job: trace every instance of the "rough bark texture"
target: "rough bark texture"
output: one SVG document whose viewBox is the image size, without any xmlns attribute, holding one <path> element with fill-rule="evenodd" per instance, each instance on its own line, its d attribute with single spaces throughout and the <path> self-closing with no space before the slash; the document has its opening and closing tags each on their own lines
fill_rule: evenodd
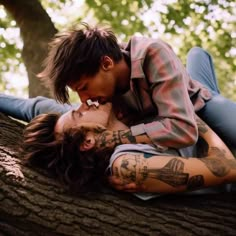
<svg viewBox="0 0 236 236">
<path fill-rule="evenodd" d="M 22 57 L 27 70 L 29 81 L 29 96 L 34 97 L 40 95 L 51 97 L 49 90 L 44 87 L 36 76 L 40 72 L 42 71 L 42 63 L 47 54 L 49 41 L 57 31 L 52 22 L 46 11 L 42 7 L 41 3 L 37 0 L 0 0 L 0 4 L 2 4 L 16 22 L 20 29 L 21 35 L 24 45 L 22 52 Z"/>
<path fill-rule="evenodd" d="M 86 194 L 82 196 L 72 196 L 55 181 L 47 176 L 46 174 L 23 165 L 21 162 L 21 157 L 16 154 L 17 144 L 21 137 L 23 125 L 1 114 L 0 115 L 0 231 L 0 235 L 29 236 L 36 235 L 50 236 L 57 235 L 128 235 L 221 235 L 236 235 L 236 213 L 235 194 L 224 194 L 197 196 L 170 196 L 162 197 L 145 202 L 135 198 L 130 194 L 123 194 L 105 188 L 102 192 Z"/>
</svg>

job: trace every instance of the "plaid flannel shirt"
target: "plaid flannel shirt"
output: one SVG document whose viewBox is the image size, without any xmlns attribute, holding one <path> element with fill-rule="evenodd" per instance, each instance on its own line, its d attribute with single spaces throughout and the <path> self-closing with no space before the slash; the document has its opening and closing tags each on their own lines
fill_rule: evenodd
<svg viewBox="0 0 236 236">
<path fill-rule="evenodd" d="M 146 133 L 159 150 L 164 150 L 168 147 L 179 148 L 191 145 L 197 141 L 198 135 L 197 125 L 195 119 L 195 111 L 199 111 L 204 106 L 205 102 L 211 98 L 210 92 L 197 81 L 191 79 L 184 66 L 180 60 L 169 45 L 161 40 L 133 36 L 123 51 L 129 54 L 131 61 L 131 70 L 130 91 L 123 96 L 124 102 L 134 109 L 140 117 L 152 117 L 151 121 L 132 126 L 131 131 L 134 136 L 141 134 Z"/>
</svg>

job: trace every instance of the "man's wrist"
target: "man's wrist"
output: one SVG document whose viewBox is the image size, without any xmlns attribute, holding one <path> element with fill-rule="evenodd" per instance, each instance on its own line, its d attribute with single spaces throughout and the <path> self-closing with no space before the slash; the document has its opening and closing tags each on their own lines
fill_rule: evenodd
<svg viewBox="0 0 236 236">
<path fill-rule="evenodd" d="M 135 136 L 141 135 L 147 133 L 145 131 L 145 127 L 143 122 L 142 124 L 134 125 L 136 126 L 131 126 L 130 130 L 131 128 L 131 131 L 132 135 Z"/>
<path fill-rule="evenodd" d="M 119 145 L 124 144 L 128 144 L 147 143 L 151 143 L 151 141 L 149 137 L 146 134 L 134 136 L 129 128 L 126 130 L 120 130 L 114 131 L 106 130 L 99 134 L 96 141 L 97 142 L 97 146 L 99 149 L 108 148 L 114 148 Z"/>
<path fill-rule="evenodd" d="M 135 136 L 134 136 L 131 130 L 129 128 L 128 130 L 124 130 L 114 131 L 114 137 L 118 137 L 120 138 L 113 139 L 119 141 L 115 143 L 115 146 L 122 144 L 134 144 L 143 143 L 147 144 L 148 143 L 152 143 L 150 139 L 146 134 L 147 133 L 139 135 Z"/>
<path fill-rule="evenodd" d="M 128 130 L 120 130 L 114 131 L 106 130 L 99 134 L 96 139 L 97 147 L 97 148 L 101 149 L 108 148 L 113 148 L 119 145 L 124 144 L 132 143 L 136 143 L 136 139 L 132 134 L 130 129 L 126 129 Z"/>
</svg>

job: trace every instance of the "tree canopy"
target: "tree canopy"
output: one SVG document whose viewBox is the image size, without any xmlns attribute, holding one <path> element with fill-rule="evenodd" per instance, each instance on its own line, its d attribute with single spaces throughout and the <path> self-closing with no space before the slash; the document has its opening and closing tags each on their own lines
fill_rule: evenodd
<svg viewBox="0 0 236 236">
<path fill-rule="evenodd" d="M 74 1 L 76 0 L 60 1 L 44 0 L 40 1 L 36 0 L 19 1 L 13 0 L 8 1 L 4 0 L 0 0 L 0 33 L 0 64 L 1 68 L 0 77 L 0 90 L 10 90 L 9 80 L 16 82 L 19 78 L 26 77 L 22 64 L 24 61 L 29 77 L 29 64 L 21 55 L 25 45 L 34 40 L 33 36 L 29 37 L 25 40 L 28 35 L 32 35 L 36 31 L 35 27 L 26 29 L 33 32 L 22 32 L 22 28 L 12 10 L 14 6 L 18 8 L 31 4 L 31 16 L 27 18 L 31 19 L 39 13 L 35 9 L 41 8 L 42 14 L 38 20 L 40 23 L 41 17 L 48 15 L 51 21 L 50 34 L 47 31 L 48 37 L 41 38 L 39 36 L 37 41 L 44 40 L 43 46 L 58 29 L 59 31 L 77 24 L 82 21 L 92 24 L 103 23 L 110 25 L 118 36 L 120 41 L 127 41 L 130 36 L 134 34 L 155 37 L 159 37 L 171 44 L 178 55 L 185 63 L 186 54 L 189 49 L 194 46 L 201 46 L 210 52 L 213 56 L 221 90 L 224 95 L 235 100 L 236 66 L 236 4 L 234 0 L 168 0 L 164 1 L 144 0 L 138 0 L 134 1 L 126 0 L 117 1 L 101 0 L 94 0 Z M 46 52 L 44 52 L 38 60 L 36 67 L 32 67 L 34 73 L 40 71 L 40 64 Z M 34 83 L 30 83 L 31 87 L 28 90 L 34 90 Z M 38 26 L 43 28 L 46 24 L 42 25 L 43 20 Z M 37 94 L 30 93 L 33 95 L 38 95 L 42 92 L 37 90 Z M 26 14 L 20 17 L 25 18 Z M 45 32 L 39 35 L 46 35 Z M 11 4 L 11 8 L 7 7 Z M 11 73 L 15 73 L 14 77 Z"/>
</svg>

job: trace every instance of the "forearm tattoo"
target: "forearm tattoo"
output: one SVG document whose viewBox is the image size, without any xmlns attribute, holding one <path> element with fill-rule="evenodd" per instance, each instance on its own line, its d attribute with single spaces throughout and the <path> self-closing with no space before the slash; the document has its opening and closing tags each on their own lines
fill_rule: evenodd
<svg viewBox="0 0 236 236">
<path fill-rule="evenodd" d="M 191 176 L 193 177 L 189 178 L 187 185 L 187 189 L 190 190 L 194 190 L 200 188 L 204 186 L 204 177 L 201 175 L 194 175 L 196 176 Z"/>
<path fill-rule="evenodd" d="M 199 133 L 202 133 L 203 134 L 207 132 L 208 131 L 208 127 L 206 123 L 202 121 L 198 116 L 196 119 L 198 127 Z"/>
<path fill-rule="evenodd" d="M 232 169 L 236 169 L 236 160 L 231 159 L 227 159 L 226 156 L 225 151 L 220 149 L 216 147 L 211 147 L 209 152 L 211 153 L 211 156 L 210 156 L 206 158 L 200 158 L 200 159 L 213 174 L 218 177 L 223 177 L 227 175 L 230 171 Z"/>
<path fill-rule="evenodd" d="M 193 190 L 198 189 L 205 186 L 205 181 L 204 176 L 200 174 L 192 176 L 184 170 L 185 168 L 185 163 L 186 159 L 178 158 L 173 158 L 166 163 L 162 168 L 152 168 L 152 166 L 148 166 L 148 159 L 144 157 L 143 153 L 138 154 L 133 155 L 129 154 L 123 157 L 119 168 L 114 170 L 114 174 L 117 178 L 121 178 L 125 183 L 135 182 L 138 186 L 144 184 L 144 181 L 148 179 L 155 179 L 167 184 L 175 188 L 183 186 L 188 190 Z M 227 175 L 231 169 L 236 169 L 236 160 L 226 159 L 224 155 L 226 154 L 219 149 L 214 148 L 215 155 L 210 157 L 204 158 L 199 158 L 198 160 L 204 163 L 209 170 L 214 175 L 218 177 L 223 177 Z"/>
<path fill-rule="evenodd" d="M 114 171 L 118 174 L 116 177 L 120 177 L 124 180 L 125 183 L 132 182 L 136 182 L 137 185 L 141 185 L 148 178 L 156 179 L 161 181 L 173 187 L 183 186 L 188 184 L 189 178 L 189 174 L 184 172 L 184 162 L 176 158 L 169 161 L 164 167 L 157 169 L 150 168 L 147 164 L 147 160 L 143 158 L 143 154 L 137 154 L 132 156 L 128 155 L 128 156 L 123 158 L 120 167 L 120 176 L 119 175 L 118 171 Z M 194 186 L 199 187 L 201 183 L 205 183 L 204 182 L 202 177 L 201 181 L 196 182 L 199 178 L 194 180 L 196 181 L 194 183 L 192 179 L 190 185 L 193 189 Z"/>
<path fill-rule="evenodd" d="M 97 147 L 100 148 L 111 147 L 115 147 L 118 145 L 126 143 L 127 139 L 129 143 L 136 143 L 136 139 L 132 134 L 130 130 L 126 131 L 127 130 L 110 131 L 104 130 L 99 130 L 102 132 L 98 132 L 96 138 Z"/>
<path fill-rule="evenodd" d="M 159 169 L 149 169 L 148 172 L 148 177 L 160 180 L 174 187 L 185 185 L 187 184 L 188 179 L 189 175 L 188 173 L 184 173 L 184 162 L 176 158 L 175 158 L 171 160 L 165 165 L 165 166 Z"/>
</svg>

